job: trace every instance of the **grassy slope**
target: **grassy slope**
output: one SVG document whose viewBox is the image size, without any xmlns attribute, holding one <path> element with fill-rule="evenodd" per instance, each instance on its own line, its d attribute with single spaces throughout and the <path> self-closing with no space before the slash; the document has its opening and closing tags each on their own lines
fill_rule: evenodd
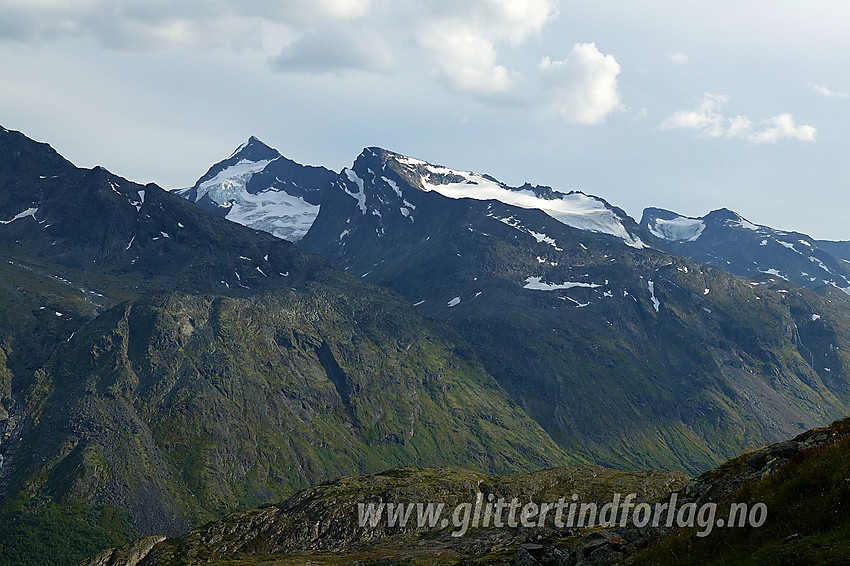
<svg viewBox="0 0 850 566">
<path fill-rule="evenodd" d="M 285 290 L 248 299 L 163 294 L 121 304 L 94 320 L 58 350 L 56 358 L 37 373 L 37 380 L 29 389 L 32 430 L 24 439 L 17 459 L 12 493 L 22 491 L 41 501 L 84 502 L 129 510 L 138 534 L 176 533 L 229 512 L 284 498 L 298 489 L 332 478 L 411 464 L 432 466 L 461 463 L 484 472 L 522 471 L 573 461 L 513 404 L 449 331 L 406 312 L 387 292 L 346 293 L 315 283 L 309 294 Z M 75 508 L 68 506 L 70 524 Z"/>
<path fill-rule="evenodd" d="M 698 538 L 695 530 L 681 530 L 639 555 L 634 565 L 703 565 L 707 566 L 760 565 L 844 565 L 850 552 L 850 432 L 850 420 L 844 420 L 826 428 L 813 430 L 797 438 L 801 442 L 812 440 L 828 443 L 823 446 L 799 452 L 775 474 L 746 483 L 722 500 L 716 517 L 728 516 L 729 502 L 765 503 L 768 508 L 768 521 L 760 528 L 715 529 L 708 537 Z M 747 458 L 745 454 L 716 471 L 715 475 L 733 474 L 741 468 Z"/>
</svg>

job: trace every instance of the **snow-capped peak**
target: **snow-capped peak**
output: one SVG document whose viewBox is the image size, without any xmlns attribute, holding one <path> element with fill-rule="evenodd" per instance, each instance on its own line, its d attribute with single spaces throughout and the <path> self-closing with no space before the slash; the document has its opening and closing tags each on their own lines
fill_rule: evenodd
<svg viewBox="0 0 850 566">
<path fill-rule="evenodd" d="M 671 251 L 700 262 L 727 270 L 740 276 L 757 277 L 767 274 L 780 277 L 806 287 L 815 288 L 825 285 L 831 285 L 850 292 L 850 269 L 820 246 L 816 240 L 804 234 L 774 229 L 768 226 L 755 224 L 734 211 L 725 208 L 713 211 L 700 218 L 686 217 L 667 210 L 647 208 L 640 224 L 661 241 L 662 246 L 671 246 Z"/>
<path fill-rule="evenodd" d="M 621 239 L 629 246 L 640 249 L 647 247 L 636 234 L 632 234 L 624 223 L 626 216 L 602 199 L 579 191 L 559 192 L 549 187 L 527 185 L 512 187 L 488 175 L 452 169 L 377 148 L 367 148 L 358 160 L 379 161 L 375 164 L 383 170 L 390 169 L 411 185 L 425 192 L 435 192 L 452 199 L 468 198 L 483 201 L 494 200 L 517 207 L 540 210 L 564 224 L 582 230 L 611 235 Z"/>
<path fill-rule="evenodd" d="M 206 209 L 233 221 L 255 229 L 262 230 L 289 241 L 298 241 L 306 234 L 318 215 L 322 190 L 334 175 L 332 171 L 322 168 L 303 166 L 288 159 L 252 135 L 248 140 L 237 148 L 229 157 L 214 165 L 191 188 L 174 190 L 177 194 L 199 204 Z"/>
</svg>

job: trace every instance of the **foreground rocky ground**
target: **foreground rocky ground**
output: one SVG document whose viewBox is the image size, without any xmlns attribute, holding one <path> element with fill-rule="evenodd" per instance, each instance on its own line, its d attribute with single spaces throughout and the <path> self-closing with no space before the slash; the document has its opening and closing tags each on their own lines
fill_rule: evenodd
<svg viewBox="0 0 850 566">
<path fill-rule="evenodd" d="M 850 527 L 850 458 L 850 419 L 805 433 L 792 440 L 751 451 L 689 481 L 682 473 L 666 471 L 626 472 L 597 467 L 558 468 L 530 474 L 491 476 L 454 468 L 427 469 L 403 468 L 372 475 L 345 478 L 302 491 L 283 503 L 232 515 L 178 538 L 151 537 L 99 554 L 82 566 L 227 565 L 322 565 L 355 564 L 560 566 L 620 564 L 841 564 L 850 546 L 846 535 Z M 454 527 L 420 528 L 412 520 L 405 528 L 387 527 L 383 521 L 374 528 L 358 527 L 357 504 L 367 502 L 441 502 L 448 508 L 473 500 L 480 493 L 511 500 L 547 502 L 577 493 L 583 502 L 606 503 L 616 493 L 637 493 L 636 503 L 665 501 L 676 491 L 679 503 L 717 503 L 717 517 L 726 517 L 731 502 L 765 503 L 770 513 L 762 528 L 717 528 L 708 536 L 698 537 L 699 528 L 658 527 L 558 528 L 550 521 L 536 528 L 474 528 L 461 537 L 453 536 Z"/>
</svg>

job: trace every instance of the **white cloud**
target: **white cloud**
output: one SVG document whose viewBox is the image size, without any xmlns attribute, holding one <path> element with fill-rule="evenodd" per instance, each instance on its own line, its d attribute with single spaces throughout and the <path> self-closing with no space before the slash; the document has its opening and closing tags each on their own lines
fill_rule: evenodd
<svg viewBox="0 0 850 566">
<path fill-rule="evenodd" d="M 671 63 L 678 65 L 684 65 L 688 63 L 689 59 L 688 55 L 681 53 L 676 53 L 668 55 L 668 59 L 669 59 Z"/>
<path fill-rule="evenodd" d="M 509 71 L 504 65 L 498 64 L 496 47 L 492 42 L 475 31 L 463 26 L 453 27 L 449 26 L 435 27 L 422 33 L 420 39 L 421 45 L 430 51 L 436 65 L 436 75 L 455 91 L 484 96 L 492 96 L 509 90 L 515 83 L 516 74 Z"/>
<path fill-rule="evenodd" d="M 321 24 L 300 32 L 294 40 L 284 45 L 280 55 L 272 59 L 272 69 L 285 72 L 338 72 L 347 70 L 378 71 L 413 69 L 431 69 L 431 75 L 453 91 L 478 97 L 505 100 L 516 95 L 512 92 L 521 74 L 500 61 L 500 50 L 517 48 L 540 31 L 558 13 L 553 0 L 434 0 L 428 3 L 420 2 L 401 3 L 386 1 L 376 5 L 373 13 L 354 24 Z"/>
<path fill-rule="evenodd" d="M 756 126 L 748 117 L 739 115 L 731 118 L 724 116 L 721 111 L 723 105 L 730 99 L 726 96 L 707 93 L 699 101 L 696 110 L 678 110 L 662 122 L 659 127 L 663 130 L 676 129 L 691 129 L 696 131 L 699 136 L 717 138 L 721 137 L 732 138 L 742 138 L 753 143 L 774 143 L 780 139 L 787 138 L 810 142 L 815 140 L 816 129 L 810 125 L 797 125 L 789 112 L 762 120 Z"/>
<path fill-rule="evenodd" d="M 813 126 L 807 125 L 797 125 L 790 113 L 784 113 L 761 121 L 762 129 L 756 130 L 751 127 L 743 129 L 738 135 L 745 138 L 754 143 L 774 143 L 780 139 L 785 138 L 796 139 L 800 141 L 810 142 L 815 141 L 816 130 Z"/>
<path fill-rule="evenodd" d="M 428 73 L 452 91 L 479 98 L 502 101 L 527 99 L 535 89 L 519 79 L 529 71 L 508 62 L 516 54 L 558 16 L 558 0 L 437 0 L 410 2 L 391 0 L 145 0 L 0 0 L 0 40 L 13 40 L 37 44 L 68 37 L 89 38 L 108 49 L 144 51 L 165 50 L 177 47 L 190 49 L 225 48 L 254 51 L 267 59 L 271 69 L 279 72 L 321 74 L 351 71 Z M 561 114 L 570 121 L 596 124 L 620 104 L 615 82 L 619 67 L 611 56 L 603 56 L 594 49 L 581 47 L 566 60 L 553 62 L 551 71 L 543 74 L 554 81 L 546 90 L 559 104 Z"/>
<path fill-rule="evenodd" d="M 290 0 L 284 5 L 292 5 L 298 10 L 318 10 L 319 17 L 327 16 L 336 19 L 353 19 L 365 17 L 369 13 L 371 4 L 370 0 Z"/>
<path fill-rule="evenodd" d="M 543 58 L 538 66 L 543 79 L 544 89 L 548 95 L 548 105 L 549 109 L 570 123 L 597 124 L 603 122 L 609 114 L 624 109 L 617 83 L 620 67 L 613 55 L 601 53 L 593 43 L 574 44 L 573 49 L 563 61 L 553 61 L 547 57 Z"/>
<path fill-rule="evenodd" d="M 726 132 L 726 120 L 720 112 L 721 107 L 730 99 L 726 96 L 706 93 L 700 100 L 696 110 L 679 110 L 663 121 L 660 126 L 662 130 L 680 128 L 697 130 L 700 135 L 706 137 L 722 137 Z"/>
<path fill-rule="evenodd" d="M 526 41 L 529 37 L 537 34 L 553 19 L 558 16 L 558 9 L 556 3 L 551 0 L 487 0 L 483 2 L 479 1 L 472 2 L 470 14 L 480 13 L 482 7 L 489 16 L 481 19 L 490 32 L 498 40 L 507 39 L 512 45 L 519 45 Z"/>
<path fill-rule="evenodd" d="M 302 35 L 298 40 L 284 47 L 279 55 L 270 61 L 273 70 L 301 72 L 317 74 L 341 72 L 349 70 L 360 70 L 383 72 L 389 71 L 396 63 L 392 48 L 382 37 L 362 32 L 356 33 L 350 29 L 334 26 L 312 31 Z"/>
<path fill-rule="evenodd" d="M 836 98 L 847 99 L 850 95 L 844 92 L 834 91 L 826 87 L 827 86 L 811 83 L 809 83 L 810 88 L 812 88 L 816 92 L 824 96 L 832 98 Z"/>
<path fill-rule="evenodd" d="M 298 27 L 363 18 L 370 12 L 371 0 L 288 0 L 284 2 L 264 0 L 79 0 L 72 2 L 56 0 L 4 0 L 0 5 L 0 39 L 40 43 L 71 36 L 91 37 L 102 46 L 111 49 L 151 50 L 177 46 L 228 46 L 239 48 L 260 47 L 263 21 Z"/>
<path fill-rule="evenodd" d="M 541 31 L 546 24 L 557 16 L 557 5 L 551 0 L 442 0 L 427 4 L 427 9 L 421 6 L 406 16 L 414 22 L 414 34 L 417 44 L 425 50 L 435 68 L 435 74 L 453 90 L 478 96 L 489 97 L 502 95 L 513 87 L 520 75 L 499 62 L 499 49 L 501 45 L 519 46 Z"/>
</svg>

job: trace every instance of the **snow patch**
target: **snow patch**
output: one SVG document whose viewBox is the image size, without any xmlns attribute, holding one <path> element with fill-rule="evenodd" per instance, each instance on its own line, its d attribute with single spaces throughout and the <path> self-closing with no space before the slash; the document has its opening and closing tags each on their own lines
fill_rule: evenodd
<svg viewBox="0 0 850 566">
<path fill-rule="evenodd" d="M 381 178 L 392 188 L 399 198 L 403 198 L 403 194 L 400 188 L 397 183 L 393 180 L 383 176 Z"/>
<path fill-rule="evenodd" d="M 762 228 L 750 222 L 744 218 L 738 215 L 738 220 L 730 221 L 728 225 L 735 226 L 747 229 L 754 231 L 758 231 Z"/>
<path fill-rule="evenodd" d="M 40 209 L 31 207 L 19 213 L 14 217 L 10 220 L 6 221 L 0 220 L 0 224 L 9 224 L 17 220 L 22 219 L 28 217 L 33 217 L 33 219 L 37 221 L 35 214 Z"/>
<path fill-rule="evenodd" d="M 542 277 L 537 277 L 531 276 L 525 279 L 526 284 L 522 287 L 528 289 L 545 291 L 549 291 L 576 288 L 598 288 L 603 286 L 601 285 L 593 283 L 575 282 L 567 282 L 556 284 L 542 282 Z"/>
<path fill-rule="evenodd" d="M 357 185 L 358 189 L 358 193 L 353 193 L 343 186 L 343 190 L 350 196 L 355 199 L 362 214 L 365 215 L 367 210 L 366 205 L 366 198 L 363 179 L 360 178 L 355 171 L 346 168 L 343 172 L 344 172 L 349 180 Z"/>
<path fill-rule="evenodd" d="M 832 274 L 831 270 L 818 258 L 814 256 L 810 256 L 809 259 L 811 262 L 815 263 L 822 269 L 828 273 Z"/>
<path fill-rule="evenodd" d="M 705 223 L 701 220 L 687 217 L 680 216 L 676 218 L 668 220 L 659 218 L 655 219 L 648 228 L 653 235 L 663 240 L 675 242 L 694 242 L 701 236 L 706 227 Z"/>
<path fill-rule="evenodd" d="M 229 202 L 231 207 L 226 216 L 228 220 L 270 233 L 279 238 L 294 242 L 299 241 L 310 228 L 318 215 L 321 206 L 309 204 L 303 198 L 290 195 L 285 192 L 272 189 L 268 189 L 255 195 L 245 191 L 234 195 L 232 199 L 222 201 Z"/>
<path fill-rule="evenodd" d="M 505 218 L 500 218 L 488 213 L 488 216 L 496 219 L 505 224 L 518 230 L 529 234 L 539 243 L 546 243 L 554 247 L 557 252 L 563 252 L 562 248 L 558 247 L 556 241 L 545 234 L 536 232 L 526 228 L 517 220 L 513 216 Z"/>
<path fill-rule="evenodd" d="M 557 197 L 550 199 L 540 197 L 530 190 L 512 190 L 497 181 L 476 173 L 459 171 L 440 166 L 434 166 L 413 158 L 398 156 L 397 161 L 403 164 L 424 167 L 428 173 L 420 177 L 422 190 L 436 192 L 452 199 L 468 198 L 482 201 L 495 200 L 525 209 L 538 209 L 564 224 L 581 230 L 612 235 L 621 239 L 629 246 L 639 249 L 649 247 L 638 238 L 628 233 L 620 218 L 602 200 L 580 192 L 556 193 Z M 446 178 L 462 180 L 441 183 Z"/>
<path fill-rule="evenodd" d="M 304 199 L 270 187 L 254 195 L 247 191 L 247 185 L 254 174 L 262 171 L 279 157 L 271 160 L 252 161 L 244 159 L 233 165 L 222 170 L 212 178 L 200 184 L 197 189 L 196 201 L 207 195 L 210 200 L 230 209 L 224 217 L 234 222 L 269 233 L 281 239 L 297 242 L 306 234 L 318 215 L 321 206 L 308 203 Z"/>
<path fill-rule="evenodd" d="M 237 194 L 241 192 L 246 192 L 246 187 L 248 182 L 253 175 L 261 171 L 270 163 L 275 160 L 265 160 L 254 162 L 244 158 L 235 164 L 224 169 L 218 173 L 212 178 L 198 185 L 196 200 L 200 200 L 205 195 L 211 191 L 215 194 L 209 196 L 216 202 L 223 203 L 228 201 L 219 199 L 219 193 Z"/>
<path fill-rule="evenodd" d="M 659 312 L 660 305 L 660 301 L 656 298 L 655 293 L 655 289 L 654 282 L 650 280 L 648 283 L 648 289 L 655 311 Z"/>
<path fill-rule="evenodd" d="M 780 240 L 776 240 L 779 244 L 786 248 L 791 250 L 799 254 L 801 254 L 794 246 L 794 244 Z"/>
</svg>

